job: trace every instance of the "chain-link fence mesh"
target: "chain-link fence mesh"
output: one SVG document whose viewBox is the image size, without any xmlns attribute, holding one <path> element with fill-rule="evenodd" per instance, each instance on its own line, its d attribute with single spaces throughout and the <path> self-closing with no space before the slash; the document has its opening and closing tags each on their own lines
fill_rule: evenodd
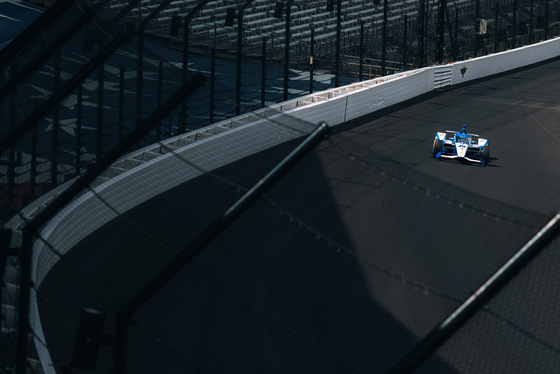
<svg viewBox="0 0 560 374">
<path fill-rule="evenodd" d="M 435 179 L 383 156 L 367 139 L 367 132 L 353 131 L 333 135 L 296 166 L 220 236 L 207 249 L 132 316 L 130 371 L 137 373 L 158 371 L 211 372 L 255 372 L 302 373 L 312 371 L 386 373 L 422 338 L 453 311 L 547 222 L 547 217 L 481 196 L 477 193 Z M 139 287 L 135 277 L 147 278 L 183 244 L 190 241 L 296 145 L 295 141 L 268 151 L 253 160 L 244 160 L 207 175 L 168 194 L 162 194 L 154 205 L 139 207 L 117 219 L 117 223 L 99 231 L 74 250 L 67 259 L 81 262 L 79 268 L 96 256 L 106 277 L 94 276 L 103 292 L 82 281 L 69 281 L 74 278 L 62 260 L 39 293 L 57 309 L 64 296 L 54 294 L 56 282 L 72 283 L 86 301 L 97 295 L 95 306 L 111 312 L 115 301 Z M 417 372 L 470 372 L 484 369 L 490 372 L 499 364 L 494 355 L 476 342 L 479 335 L 489 335 L 489 343 L 504 340 L 521 348 L 545 346 L 538 366 L 528 362 L 526 367 L 515 366 L 511 372 L 535 372 L 553 365 L 558 356 L 549 353 L 550 335 L 528 312 L 535 303 L 526 299 L 526 317 L 516 305 L 525 298 L 514 290 L 506 302 L 481 313 L 488 319 L 482 329 L 474 320 L 456 335 L 472 334 L 471 340 L 464 340 L 465 349 L 455 348 L 455 338 Z M 47 329 L 57 331 L 52 344 L 52 355 L 63 362 L 72 349 L 55 343 L 67 328 L 42 301 L 40 310 L 50 315 Z M 155 218 L 139 227 L 129 224 L 145 214 Z M 527 294 L 552 307 L 545 295 L 542 299 L 528 289 Z M 111 237 L 122 243 L 108 250 L 107 239 Z M 514 342 L 503 331 L 524 336 Z M 173 217 L 162 223 L 159 210 Z M 111 350 L 103 352 L 110 368 Z M 539 288 L 532 281 L 520 287 Z M 519 352 L 519 360 L 530 360 Z M 471 349 L 471 357 L 463 357 Z"/>
</svg>

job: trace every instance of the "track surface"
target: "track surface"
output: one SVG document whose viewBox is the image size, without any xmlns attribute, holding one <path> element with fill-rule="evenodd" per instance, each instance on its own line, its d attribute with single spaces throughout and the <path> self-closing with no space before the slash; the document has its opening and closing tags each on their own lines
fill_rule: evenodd
<svg viewBox="0 0 560 374">
<path fill-rule="evenodd" d="M 560 61 L 556 60 L 481 82 L 435 92 L 337 128 L 334 134 L 298 165 L 221 236 L 134 315 L 138 327 L 131 329 L 130 373 L 319 373 L 386 372 L 436 325 L 446 317 L 560 209 L 560 197 L 556 189 L 560 167 Z M 63 365 L 69 361 L 74 326 L 80 305 L 108 311 L 107 334 L 113 331 L 113 311 L 190 240 L 242 195 L 232 184 L 250 187 L 298 144 L 291 142 L 235 163 L 164 193 L 111 222 L 82 241 L 55 267 L 39 290 L 42 321 L 55 363 Z M 467 327 L 417 371 L 428 373 L 530 372 L 533 362 L 560 364 L 555 354 L 546 361 L 545 326 L 534 322 L 536 313 L 548 307 L 533 299 L 532 320 L 519 311 L 534 288 L 520 286 L 504 305 L 496 302 L 488 308 L 493 319 L 483 328 Z M 431 158 L 430 150 L 434 132 L 460 128 L 462 124 L 490 140 L 492 163 L 487 167 Z M 110 372 L 113 358 L 110 349 L 103 349 L 97 372 Z M 530 277 L 533 287 L 548 283 L 542 276 Z M 558 312 L 546 324 L 559 326 Z M 505 343 L 518 340 L 517 350 Z M 560 342 L 546 341 L 556 348 Z"/>
</svg>

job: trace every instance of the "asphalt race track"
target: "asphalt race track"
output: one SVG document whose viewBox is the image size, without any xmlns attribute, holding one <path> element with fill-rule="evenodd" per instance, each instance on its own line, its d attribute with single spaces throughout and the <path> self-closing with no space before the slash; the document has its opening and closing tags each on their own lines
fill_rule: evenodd
<svg viewBox="0 0 560 374">
<path fill-rule="evenodd" d="M 560 172 L 560 60 L 555 60 L 467 85 L 440 90 L 339 127 L 221 235 L 209 247 L 133 315 L 135 323 L 130 334 L 129 373 L 384 373 L 458 306 L 560 210 L 560 196 L 557 192 Z M 169 191 L 126 213 L 86 238 L 55 266 L 39 290 L 41 317 L 55 366 L 69 363 L 75 322 L 81 305 L 107 311 L 106 333 L 113 334 L 115 309 L 179 251 L 298 144 L 291 142 L 232 164 Z M 557 306 L 558 277 L 553 270 L 529 269 L 493 300 L 416 372 L 421 373 L 508 373 L 553 372 L 560 366 L 558 334 L 549 333 L 560 325 Z M 435 132 L 462 127 L 490 140 L 491 162 L 487 167 L 431 158 L 431 146 Z M 102 348 L 97 372 L 108 374 L 113 363 L 112 348 Z M 558 265 L 554 257 L 536 261 L 536 267 Z"/>
</svg>

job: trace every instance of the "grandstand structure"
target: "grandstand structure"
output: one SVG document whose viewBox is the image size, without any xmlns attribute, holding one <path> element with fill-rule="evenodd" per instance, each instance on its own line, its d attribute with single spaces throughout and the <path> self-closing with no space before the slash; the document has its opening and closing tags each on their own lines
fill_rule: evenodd
<svg viewBox="0 0 560 374">
<path fill-rule="evenodd" d="M 352 66 L 357 66 L 361 45 L 372 69 L 369 76 L 382 75 L 398 70 L 434 63 L 437 47 L 438 32 L 443 32 L 445 51 L 445 59 L 449 60 L 490 53 L 547 38 L 552 30 L 558 31 L 558 4 L 539 1 L 500 0 L 396 1 L 340 1 L 341 13 L 338 23 L 336 1 L 300 1 L 286 2 L 271 0 L 254 0 L 243 11 L 244 45 L 246 49 L 259 48 L 264 38 L 268 41 L 268 56 L 272 62 L 284 63 L 286 40 L 286 8 L 290 6 L 290 55 L 288 63 L 304 69 L 308 67 L 313 34 L 315 62 L 325 60 L 324 66 L 331 68 L 337 52 L 335 46 L 339 26 L 344 62 L 343 67 L 348 74 L 356 73 Z M 238 33 L 235 27 L 224 25 L 229 11 L 236 8 L 236 4 L 229 1 L 209 1 L 189 23 L 190 38 L 203 50 L 216 46 L 231 51 L 235 49 Z M 183 20 L 198 1 L 192 1 L 172 1 L 168 8 L 158 15 L 147 30 L 155 38 L 165 38 L 168 45 L 177 46 L 184 29 L 174 37 L 166 37 L 174 22 L 184 24 Z M 139 8 L 129 14 L 131 21 L 142 19 L 157 3 L 149 0 L 139 2 Z M 383 34 L 386 26 L 387 70 L 379 70 L 383 52 Z M 111 5 L 111 11 L 117 11 L 124 6 L 125 2 L 116 2 Z"/>
<path fill-rule="evenodd" d="M 109 1 L 33 1 L 47 9 L 35 22 L 0 52 L 0 63 L 3 73 L 0 79 L 0 180 L 2 223 L 16 214 L 29 202 L 84 175 L 91 166 L 98 164 L 144 121 L 154 115 L 161 117 L 150 132 L 131 149 L 136 148 L 294 97 L 348 83 L 434 63 L 496 52 L 558 35 L 560 6 L 557 2 L 520 0 L 392 1 L 276 1 L 272 0 L 234 1 L 167 0 Z M 24 265 L 17 258 L 9 259 L 4 290 L 14 300 L 26 299 L 17 283 L 27 273 L 19 271 Z M 15 337 L 25 315 L 15 302 L 6 302 L 3 333 Z M 162 109 L 198 71 L 207 78 L 178 107 Z M 96 183 L 103 183 L 102 178 L 125 172 L 131 166 L 123 164 L 106 171 Z"/>
</svg>

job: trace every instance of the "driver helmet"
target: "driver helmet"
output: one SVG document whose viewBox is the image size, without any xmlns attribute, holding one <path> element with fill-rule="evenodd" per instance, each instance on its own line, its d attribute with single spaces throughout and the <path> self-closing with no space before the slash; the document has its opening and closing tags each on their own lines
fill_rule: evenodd
<svg viewBox="0 0 560 374">
<path fill-rule="evenodd" d="M 461 130 L 460 133 L 463 134 L 467 134 L 466 125 L 463 125 Z"/>
</svg>

